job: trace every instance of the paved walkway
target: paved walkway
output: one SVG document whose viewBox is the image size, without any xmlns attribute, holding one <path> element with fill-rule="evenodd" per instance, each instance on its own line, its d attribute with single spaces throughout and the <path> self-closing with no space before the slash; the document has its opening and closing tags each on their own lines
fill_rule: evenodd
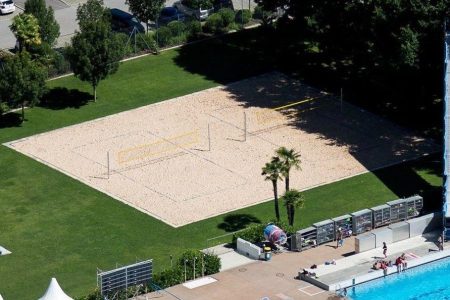
<svg viewBox="0 0 450 300">
<path fill-rule="evenodd" d="M 355 255 L 354 250 L 354 236 L 345 240 L 344 246 L 336 249 L 334 242 L 319 246 L 319 247 L 301 252 L 290 252 L 273 255 L 272 261 L 257 261 L 212 275 L 217 281 L 191 290 L 182 285 L 178 285 L 170 288 L 165 292 L 148 294 L 147 299 L 157 299 L 170 300 L 174 299 L 191 300 L 253 299 L 278 300 L 305 299 L 317 300 L 322 299 L 329 299 L 336 293 L 323 290 L 306 282 L 297 279 L 298 272 L 304 268 L 308 268 L 313 264 L 321 265 L 327 260 L 336 259 L 337 264 L 329 268 L 335 268 L 332 272 L 324 273 L 322 280 L 328 276 L 329 280 L 335 280 L 337 275 L 348 276 L 355 272 L 369 272 L 373 262 L 382 255 L 382 248 Z M 419 237 L 388 245 L 388 258 L 392 260 L 405 251 L 413 255 L 424 256 L 429 252 L 433 252 L 438 249 L 433 242 L 435 238 L 434 236 L 427 239 Z M 146 299 L 144 295 L 137 299 Z"/>
</svg>

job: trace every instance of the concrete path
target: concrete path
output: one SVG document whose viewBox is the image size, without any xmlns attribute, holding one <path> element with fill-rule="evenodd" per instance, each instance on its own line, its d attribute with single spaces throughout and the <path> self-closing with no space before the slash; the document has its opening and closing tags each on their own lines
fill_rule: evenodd
<svg viewBox="0 0 450 300">
<path fill-rule="evenodd" d="M 208 253 L 212 253 L 216 255 L 220 258 L 221 262 L 221 267 L 220 272 L 225 271 L 231 269 L 251 263 L 256 262 L 256 260 L 251 259 L 234 251 L 234 249 L 226 246 L 226 244 L 216 246 L 203 250 L 203 252 Z"/>
</svg>

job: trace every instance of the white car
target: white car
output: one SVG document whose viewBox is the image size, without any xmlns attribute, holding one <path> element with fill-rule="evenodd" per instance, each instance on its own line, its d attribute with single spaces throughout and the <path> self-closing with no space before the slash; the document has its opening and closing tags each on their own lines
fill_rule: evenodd
<svg viewBox="0 0 450 300">
<path fill-rule="evenodd" d="M 214 11 L 214 7 L 206 8 L 201 7 L 197 9 L 186 6 L 183 2 L 183 0 L 180 1 L 177 1 L 172 5 L 176 8 L 182 13 L 186 15 L 194 17 L 198 20 L 203 21 L 207 19 L 209 15 L 213 13 Z"/>
<path fill-rule="evenodd" d="M 11 0 L 0 0 L 0 12 L 2 15 L 5 14 L 11 13 L 15 11 L 15 5 L 13 1 Z"/>
</svg>

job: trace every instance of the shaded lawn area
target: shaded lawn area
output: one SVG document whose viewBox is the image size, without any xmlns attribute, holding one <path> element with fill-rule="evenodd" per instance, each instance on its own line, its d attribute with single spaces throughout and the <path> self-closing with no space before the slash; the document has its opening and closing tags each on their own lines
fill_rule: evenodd
<svg viewBox="0 0 450 300">
<path fill-rule="evenodd" d="M 204 248 L 208 239 L 242 227 L 252 222 L 264 222 L 274 217 L 272 201 L 175 229 L 60 173 L 5 147 L 0 147 L 0 244 L 14 253 L 0 258 L 0 293 L 7 299 L 35 299 L 43 294 L 51 277 L 56 276 L 69 295 L 78 296 L 86 294 L 96 286 L 96 267 L 106 270 L 142 259 L 154 258 L 156 271 L 170 266 L 169 254 L 176 256 L 187 248 Z M 169 51 L 157 56 L 151 56 L 122 64 L 118 73 L 100 83 L 97 103 L 87 102 L 92 92 L 89 86 L 72 77 L 49 82 L 49 88 L 55 88 L 41 106 L 26 110 L 27 121 L 19 127 L 13 114 L 10 120 L 0 124 L 0 143 L 96 118 L 238 80 L 270 70 L 270 61 L 261 62 L 263 55 L 249 50 L 256 40 L 246 33 L 235 38 L 234 42 L 226 45 L 214 40 L 203 46 Z M 425 159 L 358 176 L 304 192 L 307 206 L 296 214 L 296 227 L 305 227 L 315 222 L 386 202 L 393 199 L 417 193 L 424 194 L 428 208 L 440 207 L 441 163 L 437 155 Z M 283 217 L 286 211 L 280 207 Z"/>
<path fill-rule="evenodd" d="M 208 239 L 225 233 L 224 220 L 236 222 L 231 228 L 238 229 L 246 224 L 245 220 L 265 222 L 274 216 L 272 201 L 192 224 L 176 229 L 125 205 L 81 183 L 5 147 L 0 147 L 0 162 L 0 210 L 2 214 L 2 225 L 0 235 L 1 245 L 12 251 L 11 255 L 0 257 L 0 290 L 5 299 L 35 299 L 44 292 L 50 278 L 55 275 L 67 292 L 73 296 L 82 296 L 96 286 L 95 273 L 97 267 L 106 270 L 142 259 L 153 258 L 157 271 L 170 266 L 169 254 L 176 256 L 187 248 L 204 248 Z M 423 160 L 380 170 L 393 181 L 398 180 L 398 187 L 407 190 L 407 194 L 396 195 L 378 178 L 378 174 L 369 173 L 310 190 L 305 192 L 306 206 L 296 214 L 296 227 L 306 227 L 311 223 L 380 204 L 398 197 L 419 193 L 424 194 L 428 203 L 440 200 L 440 188 L 441 180 L 437 175 L 440 171 L 440 163 L 429 157 Z M 416 173 L 424 180 L 422 185 L 411 185 L 411 180 L 415 180 Z M 243 215 L 244 223 L 240 223 L 239 215 Z M 281 208 L 282 216 L 286 217 L 285 210 Z"/>
<path fill-rule="evenodd" d="M 97 102 L 93 102 L 93 93 L 90 85 L 72 76 L 62 78 L 48 82 L 49 91 L 40 106 L 28 109 L 25 114 L 26 122 L 20 124 L 20 112 L 6 115 L 0 122 L 0 143 L 75 124 L 165 100 L 235 81 L 262 73 L 269 70 L 266 66 L 258 63 L 257 56 L 253 56 L 245 51 L 233 46 L 225 47 L 223 43 L 210 41 L 206 46 L 194 45 L 190 46 L 189 55 L 183 52 L 182 58 L 180 58 L 179 49 L 164 52 L 157 56 L 148 56 L 135 60 L 122 63 L 117 73 L 100 82 L 97 92 Z M 179 59 L 188 60 L 201 69 L 190 70 L 178 64 Z M 217 74 L 213 77 L 194 72 L 204 70 Z M 236 36 L 237 40 L 241 40 L 242 36 Z"/>
</svg>

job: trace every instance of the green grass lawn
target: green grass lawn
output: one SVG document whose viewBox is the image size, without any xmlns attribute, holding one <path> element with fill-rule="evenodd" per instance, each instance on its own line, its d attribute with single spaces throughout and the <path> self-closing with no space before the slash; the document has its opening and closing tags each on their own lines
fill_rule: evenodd
<svg viewBox="0 0 450 300">
<path fill-rule="evenodd" d="M 169 255 L 177 255 L 187 248 L 204 248 L 208 239 L 245 226 L 250 222 L 264 222 L 274 217 L 273 203 L 269 202 L 240 210 L 175 229 L 50 168 L 3 146 L 0 149 L 0 244 L 14 253 L 0 258 L 0 292 L 6 300 L 15 299 L 35 299 L 43 294 L 51 277 L 55 276 L 66 291 L 74 298 L 87 293 L 96 286 L 96 267 L 105 270 L 144 259 L 153 258 L 156 269 L 160 270 L 170 265 Z M 205 50 L 191 51 L 192 61 L 185 52 L 169 51 L 159 56 L 152 56 L 122 64 L 119 72 L 99 85 L 97 104 L 90 102 L 75 109 L 73 103 L 51 103 L 50 108 L 36 107 L 26 111 L 27 122 L 19 126 L 4 122 L 0 128 L 0 142 L 4 142 L 163 100 L 243 78 L 265 70 L 257 66 L 257 59 L 251 61 L 248 55 L 237 56 L 235 46 L 228 52 L 219 44 L 208 49 L 217 55 L 224 55 L 219 62 L 213 64 L 215 70 L 205 76 L 195 68 L 195 60 L 205 59 Z M 306 207 L 296 213 L 296 227 L 304 227 L 314 222 L 373 206 L 403 196 L 419 193 L 424 194 L 428 208 L 439 207 L 441 162 L 436 156 L 358 176 L 314 189 L 305 192 Z M 73 77 L 68 77 L 48 83 L 50 88 L 65 87 L 69 92 L 59 89 L 58 95 L 90 97 L 82 93 L 70 92 L 71 88 L 90 93 L 90 88 Z M 190 61 L 191 68 L 181 62 Z M 236 65 L 245 66 L 237 71 Z"/>
</svg>

